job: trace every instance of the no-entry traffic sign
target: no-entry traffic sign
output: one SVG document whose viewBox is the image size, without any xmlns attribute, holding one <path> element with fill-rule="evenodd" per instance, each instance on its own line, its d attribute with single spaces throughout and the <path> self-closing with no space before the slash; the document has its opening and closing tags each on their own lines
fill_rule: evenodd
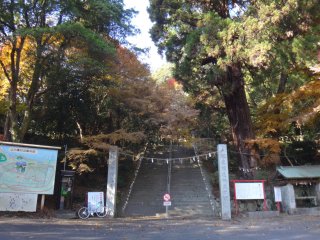
<svg viewBox="0 0 320 240">
<path fill-rule="evenodd" d="M 170 194 L 166 193 L 165 195 L 164 193 L 163 200 L 167 202 L 168 200 L 169 202 L 171 198 Z"/>
</svg>

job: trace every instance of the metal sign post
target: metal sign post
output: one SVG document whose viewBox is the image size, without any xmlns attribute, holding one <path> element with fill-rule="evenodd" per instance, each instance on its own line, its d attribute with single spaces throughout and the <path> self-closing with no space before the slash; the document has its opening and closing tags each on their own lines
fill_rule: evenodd
<svg viewBox="0 0 320 240">
<path fill-rule="evenodd" d="M 172 160 L 172 141 L 170 141 L 170 148 L 169 155 L 169 159 L 167 159 L 168 167 L 167 184 L 167 192 L 168 193 L 164 194 L 163 201 L 164 199 L 164 205 L 166 208 L 166 218 L 169 218 L 169 206 L 171 206 L 171 203 L 170 198 L 171 200 L 170 192 L 171 178 Z M 170 158 L 170 162 L 169 160 Z"/>
<path fill-rule="evenodd" d="M 163 204 L 166 208 L 166 218 L 170 217 L 169 216 L 169 214 L 168 209 L 170 205 L 171 207 L 171 197 L 169 193 L 165 193 L 163 197 L 164 202 L 163 203 Z"/>
</svg>

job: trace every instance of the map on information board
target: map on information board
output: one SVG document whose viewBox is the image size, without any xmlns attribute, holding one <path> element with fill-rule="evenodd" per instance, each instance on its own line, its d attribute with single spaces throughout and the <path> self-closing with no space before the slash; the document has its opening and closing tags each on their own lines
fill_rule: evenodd
<svg viewBox="0 0 320 240">
<path fill-rule="evenodd" d="M 53 194 L 55 178 L 57 157 L 58 150 L 28 147 L 24 147 L 13 145 L 0 145 L 0 192 L 19 193 L 51 194 Z"/>
</svg>

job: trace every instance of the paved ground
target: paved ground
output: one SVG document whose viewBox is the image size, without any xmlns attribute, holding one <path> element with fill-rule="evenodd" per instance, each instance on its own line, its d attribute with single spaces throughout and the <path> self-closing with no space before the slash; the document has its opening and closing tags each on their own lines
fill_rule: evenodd
<svg viewBox="0 0 320 240">
<path fill-rule="evenodd" d="M 184 220 L 148 219 L 117 219 L 113 220 L 92 218 L 87 220 L 71 219 L 73 220 L 63 220 L 54 218 L 46 219 L 11 218 L 3 217 L 0 218 L 0 240 L 30 239 L 51 239 L 72 240 L 93 239 L 91 240 L 114 239 L 124 240 L 131 239 L 143 240 L 150 239 L 160 240 L 165 239 L 185 240 L 198 239 L 229 240 L 262 240 L 266 239 L 271 240 L 292 240 L 296 239 L 307 240 L 311 240 L 320 239 L 320 216 L 281 216 L 276 218 L 252 220 L 245 218 L 241 218 L 227 222 L 219 220 Z"/>
</svg>

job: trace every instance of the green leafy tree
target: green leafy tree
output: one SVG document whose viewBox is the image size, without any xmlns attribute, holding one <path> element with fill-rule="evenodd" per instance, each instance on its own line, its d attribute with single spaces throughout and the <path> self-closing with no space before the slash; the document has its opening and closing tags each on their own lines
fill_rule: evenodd
<svg viewBox="0 0 320 240">
<path fill-rule="evenodd" d="M 10 84 L 8 91 L 8 109 L 4 131 L 6 140 L 22 141 L 29 127 L 33 112 L 35 102 L 43 92 L 47 90 L 48 73 L 52 73 L 52 67 L 56 65 L 61 66 L 64 61 L 61 61 L 66 54 L 75 53 L 73 47 L 85 49 L 86 54 L 84 58 L 76 53 L 68 58 L 84 63 L 81 67 L 91 67 L 98 63 L 105 54 L 111 55 L 115 50 L 115 45 L 111 38 L 123 41 L 126 35 L 134 33 L 129 23 L 133 10 L 125 10 L 122 1 L 105 1 L 99 0 L 77 1 L 55 1 L 0 1 L 0 17 L 1 47 L 7 46 L 11 49 L 6 58 L 10 60 L 7 65 L 1 59 L 1 74 Z M 23 60 L 30 63 L 27 75 L 22 68 L 22 54 L 29 57 Z M 26 49 L 26 41 L 33 45 L 33 49 Z M 25 90 L 22 96 L 18 86 L 24 86 Z M 71 69 L 75 72 L 80 69 Z M 17 109 L 20 104 L 23 108 Z"/>
<path fill-rule="evenodd" d="M 158 84 L 151 78 L 150 73 L 146 65 L 142 64 L 134 53 L 119 45 L 112 61 L 108 62 L 112 69 L 104 75 L 97 76 L 89 81 L 71 81 L 77 76 L 73 76 L 70 80 L 64 78 L 63 84 L 59 84 L 50 91 L 43 95 L 43 104 L 49 108 L 46 112 L 39 111 L 35 119 L 45 119 L 49 124 L 39 124 L 36 120 L 32 126 L 36 133 L 49 134 L 53 137 L 75 136 L 80 135 L 82 149 L 72 150 L 69 160 L 72 166 L 81 172 L 90 171 L 95 168 L 89 157 L 102 157 L 102 153 L 107 151 L 111 145 L 117 145 L 123 150 L 137 155 L 148 145 L 164 138 L 176 139 L 189 137 L 197 114 L 187 97 L 179 88 L 167 83 Z M 63 114 L 58 114 L 59 110 Z"/>
<path fill-rule="evenodd" d="M 174 71 L 174 65 L 170 63 L 166 63 L 158 69 L 153 73 L 152 72 L 152 77 L 160 84 L 165 82 L 169 79 L 174 78 L 174 74 L 173 69 Z"/>
<path fill-rule="evenodd" d="M 315 13 L 320 9 L 317 1 L 304 1 L 300 0 L 282 1 L 218 1 L 214 0 L 204 1 L 194 1 L 190 0 L 178 1 L 165 1 L 151 0 L 149 12 L 151 17 L 155 24 L 151 32 L 153 39 L 158 46 L 160 51 L 165 51 L 168 60 L 175 63 L 176 76 L 183 82 L 186 90 L 197 96 L 206 90 L 211 94 L 218 92 L 225 105 L 225 110 L 229 121 L 234 142 L 240 154 L 241 166 L 246 169 L 252 167 L 256 164 L 246 141 L 255 137 L 247 98 L 246 85 L 251 80 L 251 86 L 257 86 L 256 90 L 248 93 L 257 93 L 260 85 L 270 86 L 270 91 L 257 98 L 251 98 L 257 107 L 263 101 L 264 96 L 269 96 L 276 92 L 284 92 L 289 74 L 297 76 L 301 69 L 308 70 L 307 66 L 314 64 L 315 56 L 319 39 L 319 14 Z M 303 48 L 309 53 L 308 57 L 302 56 Z"/>
<path fill-rule="evenodd" d="M 253 164 L 247 154 L 251 151 L 245 148 L 244 143 L 246 139 L 254 138 L 250 113 L 246 97 L 241 62 L 231 60 L 228 54 L 229 48 L 223 41 L 232 43 L 235 33 L 229 35 L 227 32 L 232 26 L 234 22 L 230 16 L 230 12 L 232 8 L 228 1 L 156 1 L 150 1 L 151 5 L 149 10 L 151 19 L 156 23 L 152 30 L 152 36 L 161 51 L 165 49 L 166 55 L 168 60 L 174 62 L 176 66 L 176 75 L 178 79 L 182 81 L 186 90 L 195 96 L 199 96 L 202 92 L 207 91 L 211 94 L 220 92 L 226 108 L 226 112 L 230 123 L 235 143 L 242 154 L 241 161 L 243 167 L 248 168 Z M 213 44 L 216 49 L 210 49 Z M 239 4 L 243 4 L 241 0 Z"/>
</svg>

